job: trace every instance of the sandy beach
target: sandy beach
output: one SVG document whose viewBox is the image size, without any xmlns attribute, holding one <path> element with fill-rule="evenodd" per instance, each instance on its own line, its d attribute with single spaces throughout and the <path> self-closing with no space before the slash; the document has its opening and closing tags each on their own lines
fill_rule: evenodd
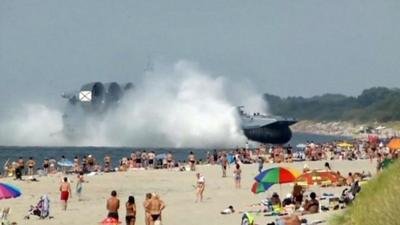
<svg viewBox="0 0 400 225">
<path fill-rule="evenodd" d="M 125 218 L 125 203 L 130 193 L 135 196 L 138 213 L 136 224 L 144 224 L 144 211 L 142 205 L 146 192 L 155 192 L 159 194 L 167 206 L 163 213 L 163 224 L 169 224 L 174 225 L 183 223 L 189 225 L 199 225 L 204 224 L 223 225 L 240 224 L 241 214 L 237 213 L 230 215 L 221 215 L 220 211 L 230 205 L 234 206 L 237 211 L 252 210 L 258 209 L 249 207 L 252 204 L 261 202 L 260 200 L 276 191 L 283 197 L 293 189 L 290 184 L 273 186 L 268 192 L 255 195 L 250 190 L 254 178 L 257 174 L 257 165 L 253 165 L 243 165 L 242 188 L 238 190 L 234 188 L 234 183 L 232 175 L 233 166 L 229 167 L 228 178 L 221 178 L 221 168 L 217 165 L 213 166 L 207 165 L 197 167 L 197 171 L 204 175 L 206 180 L 205 200 L 201 203 L 195 203 L 195 194 L 194 185 L 196 181 L 195 172 L 185 172 L 162 170 L 151 170 L 145 171 L 141 170 L 103 174 L 94 176 L 85 176 L 88 183 L 84 183 L 83 196 L 83 201 L 78 201 L 76 196 L 72 196 L 67 211 L 61 211 L 58 188 L 62 175 L 46 177 L 38 177 L 39 182 L 15 181 L 9 178 L 1 179 L 1 182 L 11 183 L 22 190 L 23 195 L 16 199 L 4 200 L 0 201 L 0 208 L 11 207 L 9 218 L 11 222 L 15 221 L 19 224 L 66 224 L 70 225 L 97 224 L 107 216 L 105 203 L 112 190 L 116 190 L 121 201 L 120 218 Z M 54 219 L 40 220 L 33 215 L 29 221 L 23 219 L 27 213 L 30 205 L 35 205 L 41 195 L 46 193 L 50 196 L 51 204 L 51 215 Z M 375 173 L 375 162 L 371 163 L 367 160 L 359 160 L 357 161 L 330 161 L 332 169 L 342 173 L 368 171 Z M 329 188 L 311 187 L 310 189 L 320 195 L 325 192 L 339 194 L 345 187 Z M 321 213 L 306 217 L 311 221 L 319 219 L 326 220 L 331 215 L 340 211 Z M 260 214 L 255 216 L 257 224 L 264 224 L 268 221 L 273 221 L 276 217 L 266 217 Z M 279 164 L 279 166 L 291 167 L 301 171 L 305 162 L 298 162 L 289 164 Z M 317 161 L 315 162 L 306 162 L 312 169 L 322 169 L 325 161 Z M 76 176 L 71 176 L 73 191 L 76 183 Z M 265 168 L 276 166 L 276 164 L 265 164 Z"/>
</svg>

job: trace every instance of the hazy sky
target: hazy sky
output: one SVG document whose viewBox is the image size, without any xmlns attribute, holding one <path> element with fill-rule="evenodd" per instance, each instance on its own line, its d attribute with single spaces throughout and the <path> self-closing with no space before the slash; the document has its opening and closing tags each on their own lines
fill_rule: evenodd
<svg viewBox="0 0 400 225">
<path fill-rule="evenodd" d="M 199 1 L 145 0 L 141 1 L 125 0 L 66 0 L 1 0 L 0 5 L 0 106 L 33 98 L 53 102 L 62 101 L 59 96 L 61 92 L 79 88 L 82 83 L 95 80 L 104 81 L 139 81 L 149 56 L 165 63 L 174 63 L 182 58 L 198 63 L 201 68 L 214 74 L 233 78 L 246 78 L 253 82 L 260 93 L 267 92 L 284 96 L 293 95 L 308 96 L 331 92 L 355 95 L 365 88 L 373 86 L 400 87 L 400 0 L 284 0 L 262 1 L 203 0 Z"/>
</svg>

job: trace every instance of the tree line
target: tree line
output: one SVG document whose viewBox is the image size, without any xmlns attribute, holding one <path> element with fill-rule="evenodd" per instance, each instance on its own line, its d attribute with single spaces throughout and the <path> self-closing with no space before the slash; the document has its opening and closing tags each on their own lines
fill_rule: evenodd
<svg viewBox="0 0 400 225">
<path fill-rule="evenodd" d="M 281 97 L 269 94 L 264 94 L 264 99 L 268 102 L 270 110 L 272 114 L 287 117 L 293 117 L 299 120 L 328 121 L 344 121 L 367 122 L 381 122 L 400 121 L 400 88 L 395 88 L 391 89 L 383 87 L 374 87 L 363 91 L 360 95 L 355 97 L 338 94 L 325 94 L 321 96 L 316 96 L 308 98 L 300 97 L 291 97 L 281 98 Z"/>
</svg>

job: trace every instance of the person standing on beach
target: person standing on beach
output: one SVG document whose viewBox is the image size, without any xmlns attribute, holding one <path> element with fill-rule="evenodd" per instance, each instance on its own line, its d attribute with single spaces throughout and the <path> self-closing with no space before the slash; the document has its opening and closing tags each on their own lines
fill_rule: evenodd
<svg viewBox="0 0 400 225">
<path fill-rule="evenodd" d="M 126 205 L 126 215 L 125 220 L 126 218 L 126 225 L 135 225 L 136 217 L 136 209 L 135 200 L 134 196 L 129 196 Z"/>
<path fill-rule="evenodd" d="M 111 161 L 111 157 L 109 155 L 105 155 L 104 160 L 104 172 L 110 172 L 112 168 Z"/>
<path fill-rule="evenodd" d="M 33 176 L 34 174 L 34 168 L 36 164 L 37 163 L 33 160 L 33 156 L 32 158 L 31 156 L 27 162 L 28 170 L 28 176 Z"/>
<path fill-rule="evenodd" d="M 169 151 L 166 156 L 167 164 L 167 169 L 171 170 L 173 167 L 174 166 L 172 153 Z"/>
<path fill-rule="evenodd" d="M 117 197 L 117 193 L 114 189 L 111 193 L 111 197 L 107 200 L 107 204 L 106 207 L 108 211 L 108 218 L 113 218 L 117 220 L 119 220 L 118 210 L 119 210 L 120 205 L 120 201 Z"/>
<path fill-rule="evenodd" d="M 191 171 L 195 171 L 196 160 L 195 156 L 193 152 L 190 152 L 189 157 L 188 155 L 188 160 L 190 165 L 190 169 Z"/>
<path fill-rule="evenodd" d="M 196 202 L 202 202 L 203 200 L 203 195 L 205 188 L 205 177 L 201 175 L 199 174 L 201 173 L 197 173 L 196 175 L 197 179 L 196 196 Z"/>
<path fill-rule="evenodd" d="M 49 168 L 50 164 L 48 159 L 46 158 L 43 162 L 43 166 L 42 164 L 43 168 L 44 174 L 47 176 L 49 172 Z"/>
<path fill-rule="evenodd" d="M 145 206 L 146 210 L 148 210 L 150 214 L 149 225 L 159 225 L 161 224 L 162 216 L 162 211 L 165 207 L 165 205 L 163 201 L 161 200 L 157 194 L 153 193 L 151 199 L 150 199 L 147 201 Z"/>
<path fill-rule="evenodd" d="M 67 203 L 70 196 L 72 199 L 70 183 L 68 182 L 68 178 L 66 177 L 64 177 L 59 189 L 60 193 L 61 193 L 61 197 L 60 197 L 62 204 L 62 208 L 65 212 L 67 208 Z"/>
<path fill-rule="evenodd" d="M 264 158 L 261 156 L 259 156 L 258 159 L 258 172 L 261 173 L 263 169 L 264 162 Z"/>
<path fill-rule="evenodd" d="M 222 177 L 226 177 L 226 173 L 228 162 L 226 153 L 222 153 L 220 161 L 221 161 L 222 173 Z"/>
<path fill-rule="evenodd" d="M 77 177 L 76 192 L 76 193 L 78 197 L 78 201 L 79 201 L 83 200 L 81 198 L 83 186 L 84 180 L 84 173 L 82 172 L 81 171 Z"/>
<path fill-rule="evenodd" d="M 149 209 L 146 208 L 146 207 L 152 196 L 152 194 L 151 193 L 147 193 L 145 199 L 144 203 L 143 201 L 143 206 L 145 210 L 145 225 L 149 225 L 150 223 L 150 213 Z"/>
<path fill-rule="evenodd" d="M 18 162 L 17 160 L 18 166 L 22 174 L 25 174 L 25 163 L 22 157 L 19 157 Z"/>
<path fill-rule="evenodd" d="M 150 169 L 154 169 L 155 162 L 155 158 L 156 156 L 154 151 L 150 151 L 148 154 L 148 161 L 149 167 Z"/>
<path fill-rule="evenodd" d="M 240 189 L 241 185 L 240 186 L 241 178 L 241 172 L 242 172 L 239 164 L 236 164 L 234 171 L 234 175 L 235 187 L 238 189 Z"/>
</svg>

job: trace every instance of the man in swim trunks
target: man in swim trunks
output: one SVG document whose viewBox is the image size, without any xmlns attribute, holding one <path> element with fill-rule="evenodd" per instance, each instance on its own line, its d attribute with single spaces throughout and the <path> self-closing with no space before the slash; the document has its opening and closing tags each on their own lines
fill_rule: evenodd
<svg viewBox="0 0 400 225">
<path fill-rule="evenodd" d="M 171 152 L 168 152 L 166 157 L 167 163 L 167 169 L 172 169 L 174 165 L 173 164 L 173 157 Z"/>
<path fill-rule="evenodd" d="M 111 197 L 107 200 L 107 205 L 106 207 L 108 211 L 108 216 L 106 217 L 110 217 L 113 218 L 117 220 L 119 219 L 118 211 L 120 206 L 120 201 L 117 197 L 117 193 L 114 189 L 111 193 Z"/>
<path fill-rule="evenodd" d="M 22 157 L 19 157 L 18 161 L 17 162 L 20 170 L 22 174 L 25 174 L 25 163 Z"/>
<path fill-rule="evenodd" d="M 149 168 L 153 169 L 154 167 L 155 162 L 155 158 L 156 156 L 154 151 L 150 151 L 148 154 L 148 160 Z"/>
<path fill-rule="evenodd" d="M 190 169 L 191 171 L 195 171 L 196 160 L 195 156 L 193 152 L 190 152 L 189 157 L 188 155 L 188 160 L 190 165 Z"/>
<path fill-rule="evenodd" d="M 149 225 L 150 223 L 150 212 L 148 208 L 145 207 L 148 206 L 149 202 L 152 197 L 152 194 L 151 193 L 147 193 L 145 199 L 144 203 L 143 201 L 143 206 L 145 210 L 145 225 Z"/>
<path fill-rule="evenodd" d="M 228 163 L 227 156 L 225 152 L 223 152 L 221 156 L 220 163 L 221 161 L 222 173 L 222 177 L 226 177 L 226 172 Z"/>
<path fill-rule="evenodd" d="M 37 163 L 33 160 L 33 156 L 32 158 L 31 156 L 27 162 L 28 170 L 28 176 L 33 176 L 34 174 L 34 168 L 36 164 Z"/>
<path fill-rule="evenodd" d="M 71 188 L 67 177 L 64 177 L 59 189 L 61 194 L 61 199 L 60 197 L 62 204 L 62 209 L 65 211 L 67 208 L 67 204 L 69 197 L 72 197 L 71 192 Z"/>
</svg>

